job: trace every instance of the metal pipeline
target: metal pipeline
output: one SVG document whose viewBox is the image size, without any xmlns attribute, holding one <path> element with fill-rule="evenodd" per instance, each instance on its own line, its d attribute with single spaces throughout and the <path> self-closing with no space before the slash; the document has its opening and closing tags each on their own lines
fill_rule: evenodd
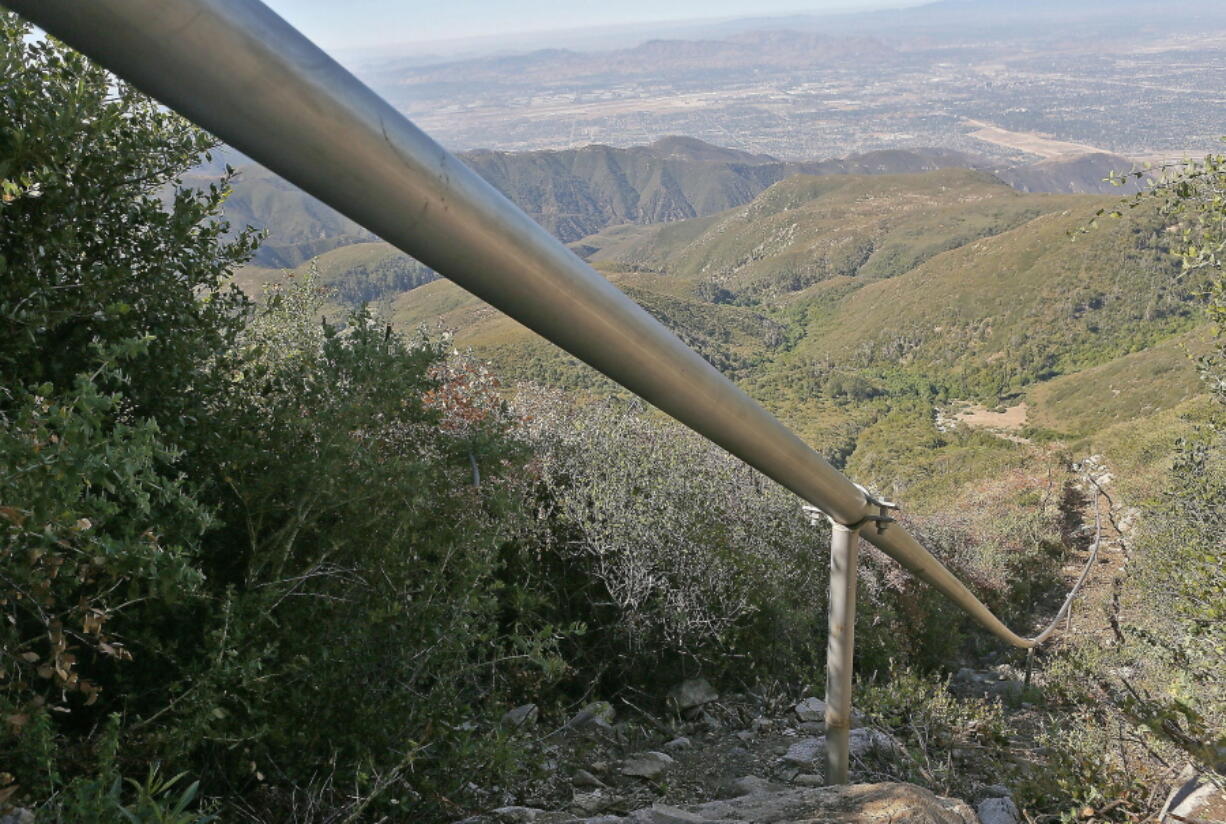
<svg viewBox="0 0 1226 824">
<path fill-rule="evenodd" d="M 877 507 L 863 492 L 660 323 L 572 253 L 493 188 L 262 3 L 247 0 L 0 0 L 44 29 L 358 223 L 579 358 L 824 511 L 837 523 L 855 527 L 876 515 Z M 862 536 L 963 608 L 984 627 L 1013 646 L 1028 648 L 1036 643 L 1011 632 L 957 578 L 896 523 L 862 530 Z"/>
</svg>

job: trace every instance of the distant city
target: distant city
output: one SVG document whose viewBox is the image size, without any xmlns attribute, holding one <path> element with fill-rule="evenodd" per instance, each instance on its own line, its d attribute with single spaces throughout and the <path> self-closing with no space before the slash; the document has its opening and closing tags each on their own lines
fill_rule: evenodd
<svg viewBox="0 0 1226 824">
<path fill-rule="evenodd" d="M 481 148 L 512 150 L 558 149 L 596 143 L 625 146 L 650 142 L 666 135 L 686 135 L 727 147 L 789 159 L 814 159 L 887 148 L 940 147 L 1013 162 L 1100 150 L 1147 161 L 1215 151 L 1226 127 L 1226 47 L 1226 11 L 1193 2 L 1180 16 L 1145 15 L 1145 4 L 1126 5 L 1064 21 L 1053 3 L 1040 3 L 1026 25 L 1018 25 L 1001 3 L 940 3 L 917 10 L 837 17 L 746 21 L 742 26 L 604 51 L 549 50 L 430 62 L 412 54 L 367 65 L 363 76 L 426 130 L 454 151 Z M 943 24 L 942 7 L 949 16 L 964 11 L 960 25 Z"/>
</svg>

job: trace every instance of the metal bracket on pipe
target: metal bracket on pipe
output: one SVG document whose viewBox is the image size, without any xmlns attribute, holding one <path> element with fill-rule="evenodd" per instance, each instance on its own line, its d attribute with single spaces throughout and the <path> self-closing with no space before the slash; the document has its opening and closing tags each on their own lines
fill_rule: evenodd
<svg viewBox="0 0 1226 824">
<path fill-rule="evenodd" d="M 888 515 L 889 511 L 900 509 L 896 503 L 876 497 L 870 491 L 860 484 L 854 484 L 864 495 L 870 507 L 877 507 L 879 511 L 877 515 L 868 515 L 854 527 L 859 528 L 870 522 L 876 524 L 877 534 L 882 534 L 890 523 L 896 522 L 894 518 Z"/>
<path fill-rule="evenodd" d="M 887 513 L 900 507 L 896 504 L 886 500 L 877 498 L 864 487 L 859 484 L 854 484 L 864 495 L 868 506 L 878 508 L 878 514 L 865 516 L 859 521 L 853 524 L 843 524 L 818 507 L 806 504 L 802 508 L 812 524 L 816 524 L 822 518 L 826 519 L 833 525 L 837 524 L 851 530 L 859 530 L 869 523 L 875 523 L 877 534 L 883 533 L 890 523 L 897 521 Z"/>
</svg>

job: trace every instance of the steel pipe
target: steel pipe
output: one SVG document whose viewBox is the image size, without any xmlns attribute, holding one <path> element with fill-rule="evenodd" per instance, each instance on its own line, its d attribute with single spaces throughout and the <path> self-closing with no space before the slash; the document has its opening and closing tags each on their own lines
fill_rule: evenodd
<svg viewBox="0 0 1226 824">
<path fill-rule="evenodd" d="M 660 323 L 594 271 L 494 189 L 262 3 L 252 0 L 4 0 L 4 4 L 363 226 L 579 358 L 818 507 L 840 524 L 857 525 L 876 511 L 863 492 Z M 965 586 L 899 526 L 865 530 L 867 539 L 959 605 L 990 631 L 1016 647 L 1034 645 L 1006 628 Z"/>
<path fill-rule="evenodd" d="M 852 684 L 858 560 L 859 530 L 832 522 L 828 614 L 827 677 L 825 718 L 826 733 L 826 785 L 844 784 L 848 783 L 850 730 L 852 725 Z"/>
</svg>

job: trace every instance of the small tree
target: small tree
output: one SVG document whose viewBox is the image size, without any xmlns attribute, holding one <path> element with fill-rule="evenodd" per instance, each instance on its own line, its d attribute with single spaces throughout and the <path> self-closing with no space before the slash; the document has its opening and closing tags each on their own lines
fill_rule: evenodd
<svg viewBox="0 0 1226 824">
<path fill-rule="evenodd" d="M 251 231 L 226 241 L 227 226 L 218 219 L 228 177 L 204 192 L 182 189 L 176 179 L 214 144 L 213 139 L 51 38 L 38 38 L 11 13 L 0 13 L 0 298 L 0 561 L 0 752 L 29 792 L 58 788 L 71 752 L 60 735 L 81 738 L 104 713 L 129 706 L 121 684 L 135 656 L 144 670 L 158 671 L 149 651 L 161 646 L 155 616 L 177 608 L 188 614 L 203 584 L 196 549 L 212 515 L 182 479 L 188 454 L 209 438 L 204 412 L 209 398 L 223 386 L 211 364 L 231 349 L 247 303 L 240 293 L 224 286 L 233 267 L 247 259 L 257 240 Z"/>
</svg>

